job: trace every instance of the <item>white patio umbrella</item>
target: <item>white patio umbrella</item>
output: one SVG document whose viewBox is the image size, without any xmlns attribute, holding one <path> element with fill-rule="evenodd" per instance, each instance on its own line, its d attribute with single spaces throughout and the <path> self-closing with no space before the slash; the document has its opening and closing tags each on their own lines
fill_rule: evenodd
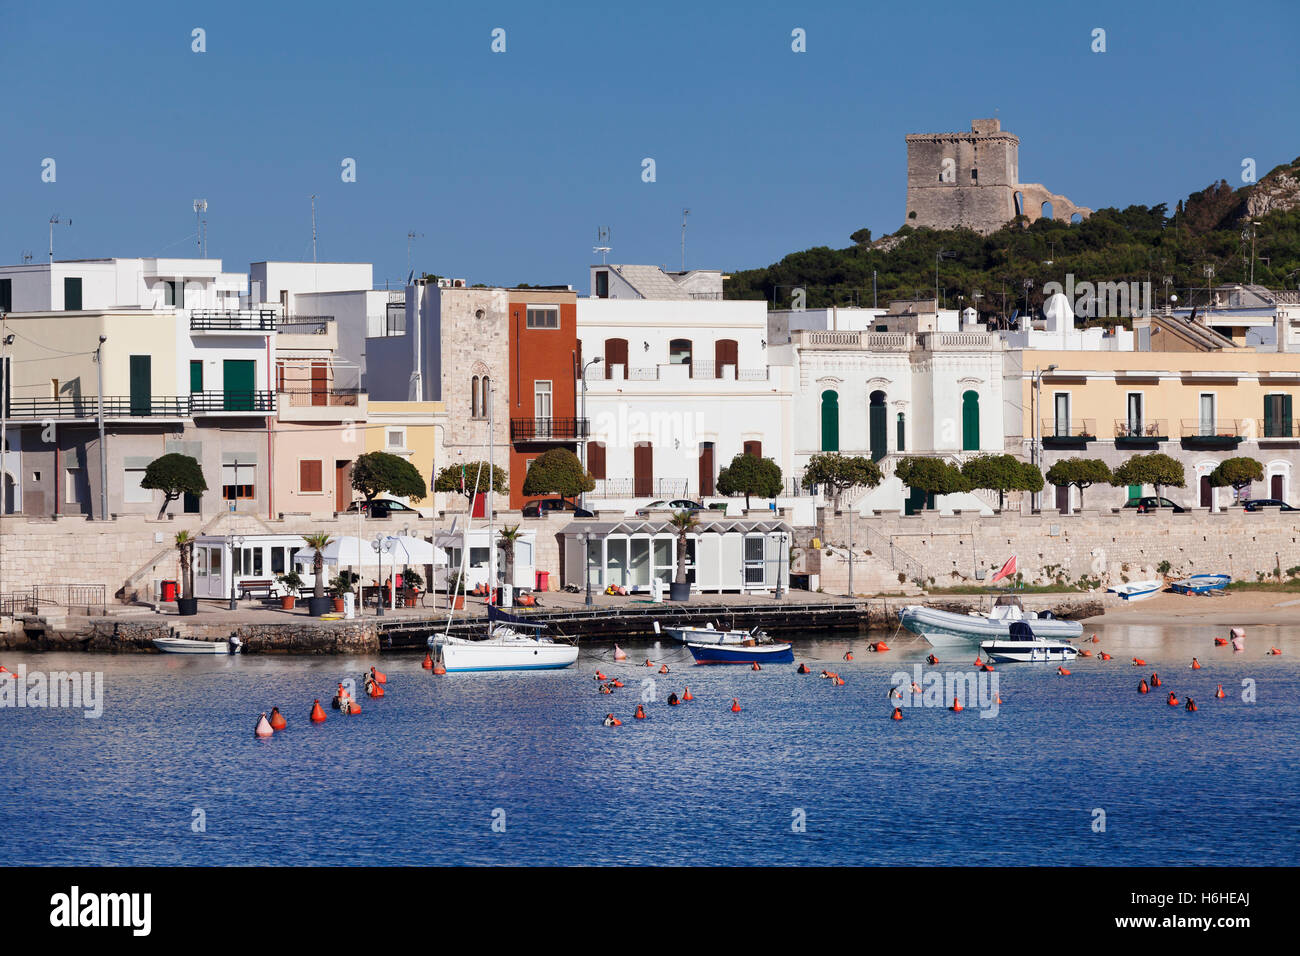
<svg viewBox="0 0 1300 956">
<path fill-rule="evenodd" d="M 324 563 L 336 566 L 370 569 L 378 567 L 379 557 L 371 545 L 370 541 L 352 536 L 342 536 L 333 540 L 321 551 Z M 317 554 L 315 549 L 305 547 L 296 554 L 294 563 L 311 567 Z"/>
</svg>

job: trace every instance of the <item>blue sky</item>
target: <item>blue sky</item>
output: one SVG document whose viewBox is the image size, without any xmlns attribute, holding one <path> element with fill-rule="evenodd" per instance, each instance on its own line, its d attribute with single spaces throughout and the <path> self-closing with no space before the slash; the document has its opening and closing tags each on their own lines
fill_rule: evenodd
<svg viewBox="0 0 1300 956">
<path fill-rule="evenodd" d="M 1231 9 L 1212 3 L 722 3 L 569 4 L 11 3 L 0 5 L 0 62 L 5 76 L 0 159 L 0 263 L 46 257 L 50 215 L 74 220 L 55 236 L 56 258 L 195 254 L 193 198 L 207 198 L 209 253 L 239 272 L 253 259 L 311 259 L 310 194 L 316 193 L 320 260 L 374 261 L 377 284 L 406 277 L 408 230 L 425 234 L 414 243 L 413 268 L 488 283 L 572 283 L 585 292 L 597 226 L 612 228 L 612 261 L 679 265 L 681 208 L 690 207 L 687 266 L 735 269 L 764 265 L 789 252 L 817 245 L 846 246 L 857 227 L 883 236 L 904 220 L 905 134 L 965 129 L 973 117 L 996 116 L 1021 139 L 1020 175 L 1088 206 L 1170 203 L 1221 178 L 1240 186 L 1242 158 L 1255 158 L 1260 174 L 1299 155 L 1300 62 L 1293 45 L 1300 9 L 1294 0 L 1269 0 Z M 344 157 L 357 160 L 357 182 L 340 181 Z M 791 52 L 791 30 L 806 30 L 807 53 Z M 195 27 L 206 30 L 207 53 L 190 51 Z M 491 52 L 491 31 L 506 30 L 506 53 Z M 57 182 L 40 181 L 45 157 L 57 162 Z M 644 157 L 655 159 L 657 182 L 641 182 Z M 1096 27 L 1106 30 L 1106 53 L 1089 50 Z"/>
</svg>

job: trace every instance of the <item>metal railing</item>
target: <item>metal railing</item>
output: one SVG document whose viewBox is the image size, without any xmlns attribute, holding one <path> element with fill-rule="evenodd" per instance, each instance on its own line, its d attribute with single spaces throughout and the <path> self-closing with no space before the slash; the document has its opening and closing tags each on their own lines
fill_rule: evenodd
<svg viewBox="0 0 1300 956">
<path fill-rule="evenodd" d="M 13 616 L 24 613 L 38 613 L 42 607 L 87 608 L 106 609 L 107 589 L 105 585 L 37 585 L 30 588 L 0 595 L 0 615 Z"/>
<path fill-rule="evenodd" d="M 293 316 L 288 319 L 279 323 L 277 331 L 282 334 L 326 334 L 329 330 L 330 324 L 335 322 L 335 316 Z"/>
<path fill-rule="evenodd" d="M 356 388 L 344 389 L 333 388 L 319 389 L 311 388 L 307 389 L 280 389 L 278 393 L 288 398 L 284 403 L 289 407 L 319 407 L 330 406 L 355 407 L 359 405 L 361 390 Z"/>
<path fill-rule="evenodd" d="M 1041 435 L 1044 440 L 1059 439 L 1096 439 L 1095 419 L 1066 420 L 1053 418 L 1042 419 L 1042 428 Z"/>
<path fill-rule="evenodd" d="M 279 316 L 275 310 L 190 310 L 190 327 L 192 331 L 275 331 Z"/>
<path fill-rule="evenodd" d="M 892 538 L 872 529 L 867 522 L 855 522 L 853 536 L 855 545 L 859 545 L 864 538 L 871 553 L 883 557 L 887 555 L 891 567 L 904 574 L 909 579 L 922 586 L 927 579 L 927 573 L 923 564 L 909 553 L 894 545 Z"/>
<path fill-rule="evenodd" d="M 267 413 L 275 411 L 275 392 L 262 390 L 251 391 L 220 391 L 192 393 L 188 398 L 190 415 L 207 414 L 222 412 L 238 412 Z"/>
<path fill-rule="evenodd" d="M 1294 419 L 1260 419 L 1256 424 L 1256 437 L 1262 439 L 1287 439 L 1300 437 L 1300 420 Z"/>
<path fill-rule="evenodd" d="M 594 497 L 601 498 L 625 498 L 633 496 L 633 480 L 625 478 L 617 479 L 595 479 L 595 489 L 589 494 Z"/>
<path fill-rule="evenodd" d="M 1168 421 L 1161 419 L 1124 419 L 1115 419 L 1114 437 L 1119 441 L 1159 440 L 1169 438 Z"/>
<path fill-rule="evenodd" d="M 589 434 L 589 420 L 585 418 L 515 418 L 510 421 L 511 442 L 548 441 L 572 441 L 586 438 Z"/>
<path fill-rule="evenodd" d="M 1243 437 L 1242 421 L 1234 420 L 1214 420 L 1198 418 L 1199 419 L 1182 419 L 1181 424 L 1181 437 L 1187 439 L 1225 439 Z"/>
<path fill-rule="evenodd" d="M 77 395 L 54 398 L 36 398 L 14 397 L 9 401 L 8 416 L 13 419 L 95 419 L 99 413 L 99 401 L 96 396 Z M 189 415 L 188 397 L 172 396 L 104 396 L 103 409 L 105 417 L 158 417 L 183 418 Z"/>
</svg>

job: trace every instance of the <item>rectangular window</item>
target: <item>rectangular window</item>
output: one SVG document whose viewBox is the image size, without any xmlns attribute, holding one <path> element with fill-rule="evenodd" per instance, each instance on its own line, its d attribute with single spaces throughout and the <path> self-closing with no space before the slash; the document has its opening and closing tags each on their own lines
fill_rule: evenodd
<svg viewBox="0 0 1300 956">
<path fill-rule="evenodd" d="M 283 547 L 271 547 L 271 573 L 276 576 L 284 574 L 286 566 L 285 559 L 286 549 Z"/>
<path fill-rule="evenodd" d="M 1216 399 L 1213 393 L 1201 393 L 1199 401 L 1199 435 L 1204 436 L 1212 436 L 1216 434 L 1216 422 L 1215 418 L 1216 408 Z"/>
<path fill-rule="evenodd" d="M 1271 438 L 1281 438 L 1292 437 L 1292 398 L 1289 394 L 1281 393 L 1264 395 L 1264 437 Z"/>
<path fill-rule="evenodd" d="M 82 279 L 78 277 L 64 277 L 64 311 L 80 311 L 82 307 Z"/>
<path fill-rule="evenodd" d="M 190 365 L 190 389 L 191 393 L 199 393 L 203 391 L 203 362 L 200 360 L 191 360 Z"/>
<path fill-rule="evenodd" d="M 323 492 L 322 471 L 322 460 L 302 460 L 299 462 L 300 468 L 300 493 L 319 493 Z"/>
<path fill-rule="evenodd" d="M 184 308 L 184 288 L 182 283 L 178 281 L 164 281 L 164 304 L 169 307 Z"/>
<path fill-rule="evenodd" d="M 251 463 L 222 464 L 222 493 L 225 500 L 251 499 L 255 497 L 255 465 Z"/>
<path fill-rule="evenodd" d="M 1127 397 L 1127 426 L 1128 434 L 1135 437 L 1145 435 L 1145 425 L 1143 411 L 1143 393 L 1129 393 Z"/>
<path fill-rule="evenodd" d="M 81 478 L 81 468 L 73 466 L 65 468 L 65 504 L 72 505 L 80 504 L 80 499 L 78 493 L 78 488 Z"/>
<path fill-rule="evenodd" d="M 552 382 L 535 380 L 534 385 L 534 413 L 536 438 L 545 439 L 551 437 L 552 419 Z"/>
<path fill-rule="evenodd" d="M 0 279 L 0 312 L 12 312 L 12 280 L 8 278 Z"/>
<path fill-rule="evenodd" d="M 1054 397 L 1054 410 L 1055 414 L 1054 427 L 1054 436 L 1059 437 L 1070 437 L 1070 393 L 1057 393 Z"/>
<path fill-rule="evenodd" d="M 141 484 L 146 470 L 142 468 L 125 468 L 124 472 L 123 489 L 123 500 L 127 503 L 152 503 L 153 499 L 152 491 L 142 488 Z"/>
<path fill-rule="evenodd" d="M 405 448 L 405 440 L 406 434 L 404 428 L 386 429 L 386 446 L 388 450 L 400 450 Z"/>
<path fill-rule="evenodd" d="M 526 327 L 530 329 L 559 329 L 559 306 L 529 306 L 526 311 Z"/>
<path fill-rule="evenodd" d="M 764 543 L 766 539 L 762 536 L 747 536 L 744 542 L 744 579 L 746 585 L 762 585 L 765 581 Z"/>
<path fill-rule="evenodd" d="M 608 271 L 602 270 L 596 273 L 596 288 L 595 295 L 599 298 L 609 298 L 609 276 Z"/>
</svg>

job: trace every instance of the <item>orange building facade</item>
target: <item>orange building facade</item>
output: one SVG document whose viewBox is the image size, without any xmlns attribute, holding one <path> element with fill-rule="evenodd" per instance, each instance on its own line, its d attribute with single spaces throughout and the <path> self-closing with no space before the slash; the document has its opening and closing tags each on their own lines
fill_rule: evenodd
<svg viewBox="0 0 1300 956">
<path fill-rule="evenodd" d="M 519 509 L 530 499 L 521 492 L 530 463 L 547 450 L 563 446 L 581 455 L 580 443 L 586 434 L 585 422 L 578 419 L 580 351 L 576 331 L 576 292 L 569 290 L 509 289 L 508 322 L 509 326 L 510 508 Z"/>
</svg>

